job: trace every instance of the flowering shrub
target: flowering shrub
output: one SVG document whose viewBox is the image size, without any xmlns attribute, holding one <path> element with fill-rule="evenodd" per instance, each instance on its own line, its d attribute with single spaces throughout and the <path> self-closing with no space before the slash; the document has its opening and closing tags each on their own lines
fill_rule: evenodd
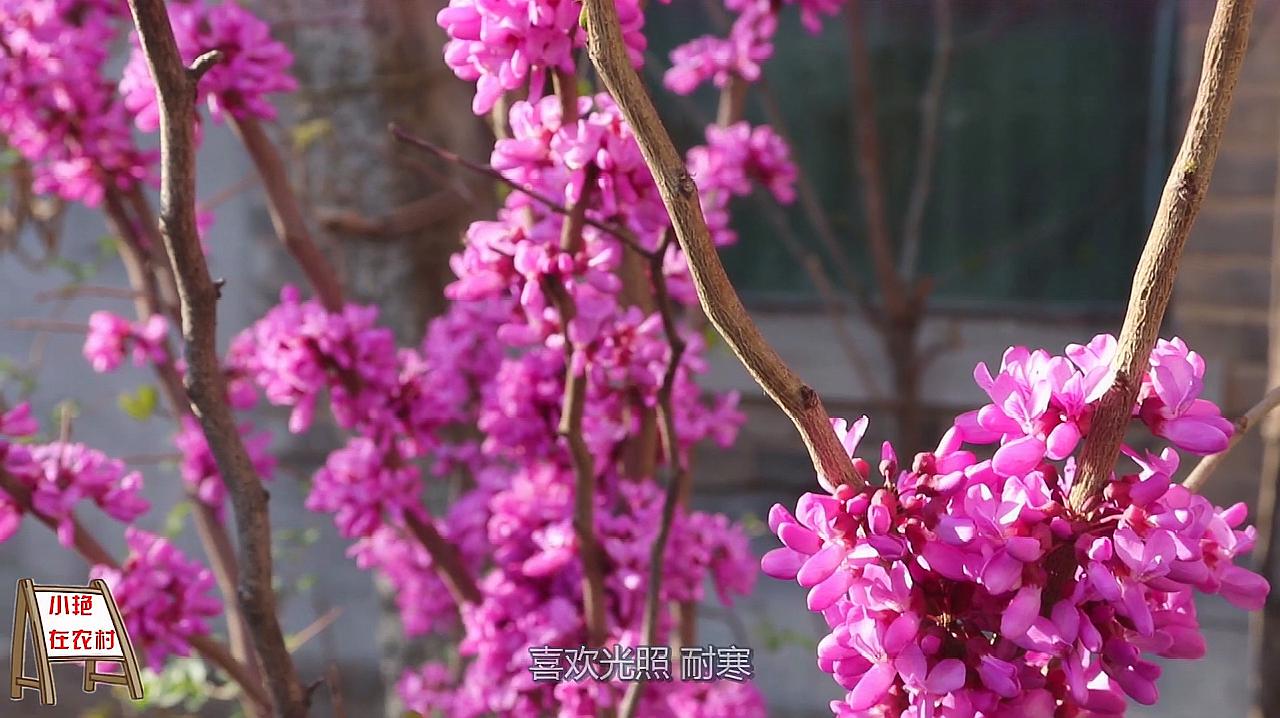
<svg viewBox="0 0 1280 718">
<path fill-rule="evenodd" d="M 459 633 L 457 670 L 435 661 L 406 671 L 397 689 L 412 710 L 453 716 L 597 715 L 628 704 L 644 718 L 760 716 L 764 701 L 751 683 L 652 682 L 638 694 L 621 682 L 535 683 L 528 648 L 683 642 L 675 614 L 703 601 L 709 583 L 724 605 L 752 591 L 756 571 L 743 529 L 724 515 L 691 510 L 680 496 L 693 448 L 708 440 L 730 446 L 742 421 L 735 395 L 702 391 L 708 356 L 689 269 L 638 141 L 611 96 L 578 90 L 585 37 L 578 4 L 569 0 L 453 0 L 436 19 L 449 36 L 443 59 L 457 76 L 476 85 L 472 108 L 501 127 L 489 164 L 511 187 L 495 217 L 472 224 L 451 263 L 450 305 L 417 346 L 401 346 L 372 306 L 315 299 L 288 285 L 276 305 L 236 336 L 221 363 L 230 407 L 246 411 L 259 399 L 289 410 L 288 431 L 301 435 L 328 418 L 347 435 L 313 475 L 305 506 L 331 517 L 357 567 L 380 573 L 393 586 L 406 633 Z M 1173 446 L 1156 453 L 1125 447 L 1131 465 L 1079 511 L 1068 503 L 1078 453 L 1110 377 L 1115 341 L 1103 335 L 1060 356 L 1011 348 L 994 376 L 981 364 L 974 377 L 992 402 L 959 417 L 936 449 L 902 465 L 886 443 L 876 484 L 865 491 L 823 481 L 825 493 L 802 496 L 794 514 L 775 506 L 768 523 L 784 545 L 762 559 L 766 574 L 799 581 L 831 630 L 818 646 L 818 664 L 849 692 L 832 706 L 836 716 L 1112 715 L 1124 712 L 1124 696 L 1153 703 L 1159 669 L 1143 656 L 1195 658 L 1205 651 L 1191 596 L 1192 587 L 1256 609 L 1269 587 L 1233 561 L 1255 541 L 1240 506 L 1222 510 L 1170 481 L 1182 451 L 1205 454 L 1226 449 L 1233 427 L 1201 394 L 1204 362 L 1177 339 L 1156 345 L 1132 412 L 1133 421 Z M 149 300 L 134 321 L 101 310 L 90 315 L 82 354 L 97 373 L 117 370 L 127 358 L 155 369 L 171 396 L 179 470 L 207 530 L 221 531 L 226 489 L 211 443 L 182 391 L 187 367 L 170 352 L 165 302 L 145 292 L 172 271 L 143 222 L 152 212 L 142 191 L 157 155 L 135 147 L 129 124 L 151 133 L 161 122 L 156 90 L 138 38 L 118 84 L 105 79 L 108 49 L 125 27 L 120 3 L 98 0 L 0 0 L 0 131 L 34 170 L 34 189 L 93 206 L 101 203 L 150 276 L 133 288 Z M 206 644 L 218 606 L 213 575 L 164 539 L 129 526 L 125 561 L 115 562 L 79 525 L 74 510 L 86 501 L 124 524 L 145 517 L 141 474 L 81 443 L 39 440 L 28 406 L 0 413 L 0 542 L 31 515 L 50 526 L 112 585 L 127 624 L 153 666 Z M 196 98 L 216 121 L 273 120 L 270 95 L 294 90 L 290 52 L 235 1 L 166 3 L 182 63 L 217 49 L 223 56 L 199 81 Z M 711 127 L 685 157 L 715 246 L 734 244 L 730 201 L 761 191 L 782 205 L 795 201 L 797 172 L 781 134 L 732 116 Z M 674 50 L 664 84 L 686 95 L 708 82 L 728 91 L 759 78 L 784 9 L 795 4 L 810 33 L 842 8 L 837 0 L 728 0 L 734 21 L 727 37 L 698 37 Z M 246 423 L 223 432 L 250 460 L 241 488 L 273 471 L 270 437 Z M 642 3 L 618 2 L 626 58 L 637 68 L 647 59 Z M 450 479 L 462 488 L 446 510 L 428 509 L 425 486 Z M 866 418 L 835 426 L 851 457 L 866 429 Z"/>
<path fill-rule="evenodd" d="M 1065 357 L 1019 347 L 1009 348 L 995 377 L 980 363 L 974 377 L 993 402 L 961 416 L 936 448 L 902 467 L 887 441 L 882 449 L 877 485 L 864 492 L 827 484 L 825 494 L 805 494 L 793 514 L 777 504 L 770 514 L 769 525 L 785 545 L 763 557 L 764 572 L 809 587 L 808 608 L 821 612 L 831 630 L 818 645 L 818 662 L 849 694 L 831 705 L 836 716 L 891 715 L 1121 715 L 1127 696 L 1145 705 L 1156 702 L 1159 666 L 1143 657 L 1199 658 L 1206 652 L 1191 592 L 1219 593 L 1242 609 L 1260 609 L 1269 587 L 1265 579 L 1233 563 L 1254 546 L 1255 534 L 1242 503 L 1222 510 L 1170 480 L 1180 461 L 1176 449 L 1203 454 L 1225 450 L 1232 428 L 1213 404 L 1200 398 L 1204 362 L 1179 339 L 1158 343 L 1132 416 L 1172 445 L 1155 454 L 1124 446 L 1131 470 L 1113 476 L 1103 495 L 1076 512 L 1068 502 L 1076 467 L 1073 454 L 1088 432 L 1093 411 L 1108 385 L 1115 339 L 1103 334 L 1086 345 L 1069 345 Z M 865 418 L 837 429 L 852 456 L 866 427 Z M 981 459 L 964 445 L 996 447 L 991 459 Z M 870 464 L 857 461 L 866 476 Z"/>
<path fill-rule="evenodd" d="M 150 177 L 156 154 L 138 149 L 130 136 L 128 113 L 102 72 L 125 9 L 122 3 L 99 0 L 5 0 L 0 5 L 0 36 L 3 40 L 3 57 L 0 61 L 0 130 L 10 145 L 32 164 L 34 175 L 33 190 L 96 206 L 102 201 L 106 188 L 129 190 Z"/>
</svg>

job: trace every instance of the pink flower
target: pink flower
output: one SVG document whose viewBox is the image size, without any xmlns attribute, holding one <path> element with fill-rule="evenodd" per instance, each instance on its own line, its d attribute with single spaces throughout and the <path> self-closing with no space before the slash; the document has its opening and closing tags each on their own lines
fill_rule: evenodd
<svg viewBox="0 0 1280 718">
<path fill-rule="evenodd" d="M 540 97 L 549 72 L 561 71 L 572 74 L 575 68 L 574 52 L 585 45 L 585 32 L 579 24 L 580 7 L 569 0 L 454 0 L 437 14 L 437 22 L 451 38 L 445 48 L 445 61 L 459 78 L 478 84 L 472 108 L 476 114 L 488 113 L 504 92 L 529 87 L 528 97 Z M 625 41 L 633 64 L 640 66 L 646 41 L 641 31 L 643 15 L 638 4 L 629 0 L 619 3 L 617 8 Z"/>
<path fill-rule="evenodd" d="M 195 417 L 181 416 L 179 431 L 173 440 L 182 455 L 179 469 L 183 479 L 201 502 L 210 507 L 221 517 L 225 502 L 226 488 L 202 429 Z M 276 461 L 269 449 L 271 438 L 269 433 L 255 431 L 253 425 L 247 422 L 238 428 L 255 471 L 259 478 L 269 481 L 274 472 Z"/>
<path fill-rule="evenodd" d="M 288 70 L 293 60 L 292 55 L 284 45 L 272 38 L 268 25 L 232 0 L 214 4 L 201 0 L 184 0 L 169 4 L 169 17 L 183 62 L 189 64 L 207 51 L 218 50 L 224 57 L 202 77 L 198 87 L 198 102 L 206 102 L 213 119 L 221 119 L 226 112 L 237 118 L 276 119 L 276 110 L 267 98 L 269 94 L 291 92 L 298 87 Z M 160 124 L 154 84 L 135 34 L 135 45 L 120 84 L 120 92 L 139 129 L 153 132 Z"/>
<path fill-rule="evenodd" d="M 1188 349 L 1182 340 L 1175 338 L 1169 341 L 1160 340 L 1151 356 L 1151 369 L 1146 377 L 1140 397 L 1140 415 L 1155 435 L 1166 438 L 1179 448 L 1197 454 L 1209 454 L 1221 452 L 1227 448 L 1233 428 L 1230 422 L 1221 416 L 1217 407 L 1210 402 L 1198 398 L 1203 388 L 1204 363 L 1198 354 Z"/>
<path fill-rule="evenodd" d="M 97 565 L 90 572 L 91 577 L 104 579 L 110 587 L 133 642 L 143 646 L 148 664 L 158 670 L 170 655 L 188 655 L 190 638 L 209 634 L 208 620 L 221 612 L 219 602 L 210 594 L 214 586 L 214 577 L 208 569 L 189 559 L 164 538 L 130 527 L 125 534 L 129 555 L 120 568 Z"/>
<path fill-rule="evenodd" d="M 120 366 L 126 353 L 131 346 L 134 364 L 140 366 L 147 362 L 160 363 L 169 360 L 166 345 L 168 330 L 167 320 L 162 315 L 153 315 L 141 323 L 134 323 L 108 311 L 97 311 L 89 316 L 89 327 L 82 352 L 95 371 L 101 373 L 112 372 Z"/>
<path fill-rule="evenodd" d="M 9 145 L 31 163 L 34 175 L 33 189 L 39 193 L 55 193 L 67 200 L 97 207 L 108 190 L 129 191 L 151 176 L 157 153 L 140 151 L 131 138 L 125 109 L 101 73 L 107 64 L 109 50 L 122 25 L 123 6 L 116 3 L 85 0 L 1 0 L 0 5 L 0 33 L 5 49 L 0 55 L 0 130 Z"/>
<path fill-rule="evenodd" d="M 31 505 L 34 510 L 55 523 L 59 540 L 64 546 L 72 547 L 74 534 L 74 510 L 81 500 L 92 501 L 106 514 L 124 523 L 131 523 L 149 509 L 149 504 L 141 495 L 143 480 L 141 473 L 128 471 L 123 463 L 81 444 L 54 442 L 26 447 L 20 452 L 8 451 L 4 458 L 5 470 L 31 491 Z"/>
<path fill-rule="evenodd" d="M 821 612 L 831 631 L 818 645 L 819 666 L 849 692 L 832 707 L 837 717 L 906 711 L 924 716 L 959 709 L 962 715 L 1120 714 L 1126 696 L 1147 705 L 1156 701 L 1159 668 L 1143 654 L 1195 659 L 1205 651 L 1194 609 L 1192 589 L 1220 594 L 1247 610 L 1260 608 L 1270 588 L 1265 579 L 1234 563 L 1255 541 L 1253 528 L 1240 528 L 1247 513 L 1242 505 L 1220 510 L 1170 480 L 1179 462 L 1173 447 L 1156 455 L 1123 448 L 1139 470 L 1115 476 L 1085 516 L 1068 508 L 1075 456 L 1107 384 L 1114 342 L 1101 336 L 1085 347 L 1068 348 L 1070 359 L 1021 348 L 1010 348 L 996 377 L 980 366 L 974 376 L 993 403 L 959 418 L 935 451 L 917 455 L 910 468 L 900 468 L 895 452 L 886 446 L 879 466 L 884 484 L 861 492 L 820 481 L 828 494 L 804 494 L 793 514 L 775 505 L 768 524 L 784 546 L 764 555 L 764 573 L 807 586 L 809 609 Z M 1203 367 L 1180 341 L 1161 343 L 1133 416 L 1157 433 L 1196 404 Z M 866 429 L 865 419 L 851 425 L 836 421 L 837 434 L 851 455 Z M 960 438 L 979 443 L 1001 442 L 992 459 L 983 461 L 961 448 Z M 1048 573 L 1063 562 L 1078 567 L 1064 579 Z M 1221 418 L 1212 404 L 1199 416 Z"/>
</svg>

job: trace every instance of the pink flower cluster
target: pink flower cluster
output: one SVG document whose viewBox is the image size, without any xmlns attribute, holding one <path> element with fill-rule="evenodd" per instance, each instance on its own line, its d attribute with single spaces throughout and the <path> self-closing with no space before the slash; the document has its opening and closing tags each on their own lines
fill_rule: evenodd
<svg viewBox="0 0 1280 718">
<path fill-rule="evenodd" d="M 124 4 L 99 0 L 1 0 L 0 5 L 0 135 L 33 166 L 35 192 L 56 194 L 67 200 L 98 206 L 108 189 L 128 191 L 151 176 L 155 153 L 138 150 L 131 137 L 125 107 L 118 102 L 113 87 L 102 75 L 112 43 L 120 30 Z"/>
<path fill-rule="evenodd" d="M 277 110 L 266 97 L 271 94 L 293 92 L 298 84 L 288 72 L 294 57 L 285 46 L 271 37 L 269 26 L 233 0 L 213 4 L 203 0 L 182 0 L 168 4 L 169 17 L 182 59 L 189 65 L 206 52 L 218 49 L 224 57 L 202 77 L 198 87 L 198 101 L 206 103 L 213 118 L 218 121 L 226 112 L 235 118 L 274 120 Z M 160 126 L 155 87 L 135 32 L 134 48 L 120 83 L 120 93 L 138 128 L 145 131 L 154 131 Z"/>
<path fill-rule="evenodd" d="M 200 501 L 211 508 L 221 517 L 225 504 L 226 488 L 199 422 L 192 416 L 181 416 L 179 422 L 179 430 L 174 439 L 174 444 L 182 455 L 179 467 L 181 476 Z M 238 428 L 256 474 L 263 480 L 271 480 L 276 466 L 275 456 L 270 452 L 271 435 L 264 431 L 256 431 L 252 423 L 244 422 Z"/>
<path fill-rule="evenodd" d="M 100 565 L 93 567 L 90 577 L 103 579 L 111 589 L 132 641 L 144 647 L 147 662 L 152 669 L 160 669 L 170 655 L 188 656 L 190 638 L 209 634 L 208 620 L 222 613 L 219 601 L 211 595 L 214 585 L 212 571 L 190 559 L 164 538 L 130 526 L 125 535 L 129 556 L 119 568 Z"/>
<path fill-rule="evenodd" d="M 17 530 L 24 510 L 32 510 L 55 524 L 59 540 L 64 546 L 72 547 L 74 537 L 74 510 L 84 500 L 93 502 L 106 514 L 124 523 L 131 523 L 150 508 L 141 494 L 143 481 L 141 473 L 128 471 L 124 464 L 82 444 L 61 442 L 41 443 L 18 443 L 11 440 L 31 437 L 39 430 L 27 404 L 22 404 L 0 416 L 0 471 L 16 482 L 23 492 L 29 492 L 27 497 L 14 497 L 0 490 L 0 542 L 6 540 Z"/>
<path fill-rule="evenodd" d="M 672 51 L 670 57 L 672 65 L 664 75 L 664 84 L 671 91 L 681 95 L 689 95 L 705 82 L 710 81 L 718 88 L 725 88 L 734 78 L 754 82 L 760 78 L 762 71 L 761 65 L 774 54 L 773 37 L 776 33 L 778 20 L 773 4 L 770 0 L 748 0 L 737 4 L 739 15 L 735 20 L 727 37 L 702 36 L 679 46 Z"/>
<path fill-rule="evenodd" d="M 141 366 L 148 362 L 160 363 L 168 360 L 166 341 L 168 334 L 168 322 L 163 315 L 153 315 L 144 322 L 132 322 L 111 312 L 99 310 L 89 316 L 88 330 L 82 352 L 85 358 L 97 373 L 114 372 L 122 363 L 127 352 L 132 351 L 134 365 Z"/>
<path fill-rule="evenodd" d="M 821 612 L 831 630 L 818 646 L 818 663 L 849 693 L 831 706 L 836 716 L 951 715 L 955 716 L 1122 715 L 1126 696 L 1147 705 L 1156 702 L 1159 666 L 1145 657 L 1199 658 L 1206 648 L 1194 613 L 1193 590 L 1220 594 L 1243 609 L 1259 609 L 1268 590 L 1267 581 L 1233 562 L 1254 545 L 1254 529 L 1244 528 L 1245 506 L 1219 509 L 1171 480 L 1179 459 L 1172 447 L 1157 455 L 1124 448 L 1133 470 L 1114 476 L 1104 493 L 1079 513 L 1067 503 L 1075 472 L 1073 453 L 1087 434 L 1094 407 L 1111 380 L 1108 369 L 1115 341 L 1100 335 L 1086 346 L 1071 345 L 1065 357 L 1018 347 L 1009 349 L 995 378 L 980 364 L 975 375 L 994 403 L 960 417 L 933 452 L 919 454 L 904 468 L 886 442 L 878 468 L 883 481 L 863 492 L 826 485 L 827 493 L 803 495 L 794 514 L 775 505 L 769 523 L 784 545 L 763 557 L 764 572 L 809 587 L 808 608 Z M 1212 404 L 1198 398 L 1204 364 L 1177 339 L 1157 346 L 1134 416 L 1182 449 L 1203 454 L 1223 449 L 1232 429 Z M 867 426 L 865 418 L 851 425 L 836 424 L 851 456 Z M 962 445 L 997 444 L 992 459 L 981 459 Z M 857 458 L 854 463 L 869 475 L 869 463 Z"/>
<path fill-rule="evenodd" d="M 384 574 L 395 585 L 406 630 L 415 633 L 457 625 L 458 608 L 446 599 L 429 554 L 413 540 L 404 520 L 411 512 L 453 542 L 477 577 L 482 601 L 461 607 L 465 666 L 459 680 L 427 667 L 401 685 L 413 705 L 447 706 L 451 716 L 526 715 L 551 709 L 570 716 L 621 699 L 624 684 L 555 687 L 531 682 L 527 649 L 531 645 L 581 645 L 585 639 L 579 546 L 573 523 L 574 467 L 557 429 L 564 395 L 566 337 L 574 344 L 573 366 L 588 378 L 583 434 L 597 473 L 597 534 L 605 553 L 609 641 L 633 645 L 639 641 L 652 542 L 659 527 L 663 492 L 653 476 L 625 476 L 622 455 L 656 400 L 671 354 L 660 315 L 634 305 L 619 277 L 627 249 L 617 236 L 588 224 L 578 253 L 560 250 L 563 217 L 518 191 L 509 194 L 497 220 L 473 224 L 466 247 L 451 262 L 459 279 L 446 292 L 455 302 L 430 328 L 419 350 L 396 349 L 390 332 L 377 326 L 374 311 L 351 306 L 334 314 L 286 289 L 280 305 L 234 341 L 228 362 L 232 375 L 253 381 L 272 403 L 293 407 L 290 429 L 301 432 L 311 424 L 320 397 L 327 394 L 336 422 L 352 436 L 316 473 L 308 507 L 332 515 L 359 566 Z M 631 134 L 611 100 L 600 96 L 578 98 L 576 119 L 566 123 L 558 97 L 515 102 L 510 110 L 511 137 L 496 144 L 491 163 L 516 183 L 568 204 L 587 201 L 587 215 L 600 223 L 618 223 L 652 248 L 669 226 L 659 195 Z M 663 601 L 699 601 L 710 578 L 723 602 L 751 590 L 755 574 L 742 530 L 723 516 L 682 510 L 667 548 Z M 748 192 L 755 182 L 785 197 L 794 174 L 775 135 L 745 126 L 712 136 L 698 157 L 699 183 L 726 198 Z M 672 388 L 680 455 L 702 439 L 731 443 L 741 418 L 734 396 L 705 397 L 695 378 L 706 369 L 705 343 L 699 333 L 682 327 L 687 346 Z M 763 707 L 751 686 L 689 687 L 673 684 L 648 690 L 643 715 L 681 717 L 695 699 L 724 710 L 703 709 L 694 715 L 759 715 Z M 442 516 L 430 517 L 422 506 L 422 459 L 430 453 L 433 475 L 462 474 L 471 487 Z M 672 248 L 663 266 L 674 299 L 684 305 L 695 300 L 681 254 Z M 575 302 L 575 317 L 566 323 L 544 291 L 554 277 Z M 449 429 L 457 425 L 478 427 L 479 439 Z"/>
<path fill-rule="evenodd" d="M 689 95 L 705 82 L 710 81 L 718 88 L 724 88 L 735 78 L 752 84 L 760 78 L 763 65 L 774 53 L 773 39 L 778 29 L 778 13 L 784 4 L 800 5 L 802 23 L 813 35 L 821 31 L 822 17 L 838 15 L 844 0 L 786 0 L 780 3 L 773 0 L 728 0 L 724 6 L 737 15 L 726 38 L 708 35 L 696 38 L 674 49 L 670 57 L 672 65 L 664 76 L 664 83 L 669 90 L 681 95 Z"/>
<path fill-rule="evenodd" d="M 575 53 L 585 45 L 586 35 L 579 22 L 581 6 L 571 0 L 453 0 L 438 13 L 437 21 L 450 38 L 445 48 L 445 61 L 459 78 L 477 84 L 472 108 L 475 115 L 489 112 L 505 92 L 522 90 L 530 99 L 543 96 L 549 73 L 559 72 L 574 75 L 576 71 Z M 642 63 L 646 42 L 642 29 L 644 18 L 640 2 L 624 0 L 617 5 L 625 40 L 633 62 L 637 67 Z"/>
<path fill-rule="evenodd" d="M 752 127 L 743 120 L 727 127 L 708 126 L 706 130 L 707 145 L 690 149 L 687 160 L 688 169 L 700 189 L 701 205 L 714 241 L 721 246 L 737 243 L 737 237 L 730 225 L 729 200 L 733 197 L 749 196 L 757 184 L 767 189 L 778 202 L 785 205 L 794 201 L 798 172 L 790 157 L 790 151 L 785 141 L 768 126 Z"/>
</svg>

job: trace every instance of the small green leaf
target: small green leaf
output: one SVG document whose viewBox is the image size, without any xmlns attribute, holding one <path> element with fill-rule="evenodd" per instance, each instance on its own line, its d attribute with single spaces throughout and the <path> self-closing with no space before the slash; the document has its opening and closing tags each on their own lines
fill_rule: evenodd
<svg viewBox="0 0 1280 718">
<path fill-rule="evenodd" d="M 173 538 L 181 534 L 186 524 L 186 519 L 191 513 L 193 508 L 190 502 L 183 501 L 175 504 L 165 517 L 164 533 L 168 538 Z"/>
<path fill-rule="evenodd" d="M 119 252 L 119 239 L 112 235 L 105 235 L 100 237 L 97 243 L 98 249 L 98 255 L 102 261 L 113 259 Z"/>
<path fill-rule="evenodd" d="M 304 151 L 321 138 L 331 133 L 333 126 L 328 118 L 317 118 L 299 123 L 290 129 L 294 151 Z"/>
<path fill-rule="evenodd" d="M 64 257 L 58 257 L 53 260 L 52 265 L 66 272 L 73 282 L 79 283 L 83 283 L 92 278 L 98 272 L 98 268 L 94 263 L 81 262 L 77 262 Z"/>
<path fill-rule="evenodd" d="M 118 406 L 125 414 L 140 422 L 148 420 L 154 413 L 158 402 L 158 393 L 154 386 L 148 384 L 139 387 L 132 392 L 123 392 L 117 399 Z"/>
</svg>

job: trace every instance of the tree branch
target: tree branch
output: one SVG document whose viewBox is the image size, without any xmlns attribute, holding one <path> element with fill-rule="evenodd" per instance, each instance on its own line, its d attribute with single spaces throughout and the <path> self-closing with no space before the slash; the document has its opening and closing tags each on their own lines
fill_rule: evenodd
<svg viewBox="0 0 1280 718">
<path fill-rule="evenodd" d="M 271 535 L 266 492 L 253 467 L 226 400 L 226 389 L 216 346 L 216 304 L 219 292 L 210 276 L 198 239 L 195 212 L 195 75 L 182 64 L 163 0 L 129 0 L 129 5 L 158 94 L 161 130 L 161 235 L 175 275 L 180 302 L 185 355 L 189 368 L 184 384 L 232 499 L 236 518 L 240 555 L 239 600 L 245 619 L 252 629 L 256 649 L 270 690 L 273 712 L 283 718 L 301 718 L 309 713 L 305 696 L 288 652 L 278 617 L 272 581 Z"/>
<path fill-rule="evenodd" d="M 897 316 L 906 311 L 908 304 L 908 294 L 894 264 L 891 229 L 888 220 L 880 149 L 881 145 L 875 111 L 875 98 L 871 75 L 871 60 L 865 37 L 866 29 L 862 13 L 862 0 L 851 0 L 846 7 L 850 46 L 850 78 L 859 176 L 867 227 L 867 240 L 878 285 L 891 316 Z"/>
<path fill-rule="evenodd" d="M 1262 399 L 1234 422 L 1234 431 L 1227 448 L 1216 454 L 1205 456 L 1188 475 L 1183 484 L 1189 491 L 1198 492 L 1228 454 L 1244 437 L 1248 432 L 1280 404 L 1280 387 L 1274 387 Z"/>
<path fill-rule="evenodd" d="M 420 137 L 413 135 L 394 123 L 389 126 L 389 130 L 396 139 L 427 151 L 448 162 L 456 164 L 471 171 L 488 176 L 529 197 L 555 213 L 568 215 L 571 209 L 553 198 L 513 181 L 491 166 L 470 160 Z M 633 251 L 646 257 L 653 253 L 643 247 L 636 236 L 629 229 L 616 224 L 604 222 L 585 216 L 581 221 L 587 225 L 612 235 L 619 239 Z"/>
<path fill-rule="evenodd" d="M 595 517 L 596 475 L 594 459 L 584 438 L 583 425 L 587 384 L 585 369 L 578 366 L 578 353 L 582 350 L 571 338 L 570 325 L 577 313 L 574 300 L 558 277 L 548 276 L 543 284 L 559 314 L 564 343 L 565 365 L 565 386 L 558 432 L 568 443 L 575 477 L 573 525 L 583 562 L 583 607 L 589 646 L 601 647 L 606 639 L 606 625 L 604 579 L 604 555 L 596 534 Z M 593 163 L 587 165 L 581 195 L 566 217 L 563 227 L 560 245 L 560 250 L 572 255 L 582 250 L 582 232 L 588 204 L 596 183 L 598 168 Z"/>
<path fill-rule="evenodd" d="M 451 595 L 458 604 L 479 604 L 483 597 L 456 546 L 440 534 L 433 522 L 420 516 L 413 512 L 406 512 L 405 521 L 410 532 L 429 554 L 432 559 L 434 568 Z"/>
<path fill-rule="evenodd" d="M 803 438 L 818 473 L 834 484 L 847 483 L 858 489 L 864 484 L 836 435 L 818 394 L 795 374 L 766 341 L 742 305 L 719 260 L 700 208 L 697 188 L 662 123 L 642 83 L 630 63 L 622 39 L 616 8 L 606 0 L 585 0 L 585 9 L 590 59 L 633 130 L 642 153 L 654 177 L 687 260 L 703 310 L 760 386 L 791 419 Z"/>
<path fill-rule="evenodd" d="M 343 304 L 342 286 L 332 265 L 316 245 L 308 228 L 301 208 L 288 177 L 287 170 L 276 148 L 257 119 L 229 117 L 231 126 L 243 143 L 260 176 L 266 193 L 268 210 L 275 230 L 283 245 L 303 271 L 321 303 L 330 312 L 341 311 Z"/>
<path fill-rule="evenodd" d="M 121 238 L 120 254 L 126 266 L 136 268 L 129 271 L 130 281 L 136 292 L 135 310 L 140 321 L 144 321 L 154 315 L 168 316 L 160 290 L 159 275 L 164 275 L 167 282 L 174 282 L 168 262 L 156 263 L 153 250 L 159 248 L 136 233 L 138 227 L 155 229 L 149 205 L 140 192 L 133 203 L 140 216 L 135 224 L 125 210 L 125 204 L 113 189 L 107 192 L 108 214 Z M 193 487 L 187 485 L 185 494 L 193 507 L 197 533 L 214 574 L 225 604 L 229 639 L 233 657 L 253 667 L 257 663 L 250 634 L 237 600 L 236 587 L 238 572 L 234 549 L 225 526 L 213 511 L 199 497 Z M 160 347 L 164 358 L 152 364 L 163 395 L 175 418 L 192 415 L 192 410 L 173 360 L 174 353 L 166 339 Z M 245 708 L 260 715 L 264 704 Z M 250 677 L 257 678 L 252 671 Z"/>
<path fill-rule="evenodd" d="M 934 0 L 935 48 L 929 76 L 921 101 L 921 127 L 914 178 L 902 231 L 902 246 L 899 258 L 899 271 L 901 276 L 909 279 L 915 275 L 923 236 L 923 222 L 928 199 L 933 185 L 933 167 L 936 157 L 943 96 L 953 48 L 953 32 L 950 0 Z"/>
<path fill-rule="evenodd" d="M 1137 395 L 1169 301 L 1181 254 L 1207 189 L 1230 108 L 1231 99 L 1247 48 L 1254 0 L 1218 0 L 1206 45 L 1202 72 L 1187 131 L 1165 187 L 1148 240 L 1136 270 L 1129 303 L 1112 366 L 1115 376 L 1112 386 L 1103 397 L 1092 419 L 1092 428 L 1084 444 L 1070 500 L 1071 508 L 1082 512 L 1109 481 Z"/>
<path fill-rule="evenodd" d="M 665 454 L 672 473 L 666 487 L 659 530 L 650 548 L 650 564 L 642 626 L 642 645 L 659 645 L 660 612 L 662 607 L 661 594 L 665 553 L 679 504 L 691 485 L 692 477 L 687 463 L 680 452 L 676 431 L 673 393 L 680 362 L 687 346 L 675 322 L 675 310 L 669 295 L 663 270 L 663 260 L 671 240 L 669 231 L 651 261 L 649 268 L 653 291 L 670 351 L 668 362 L 657 396 L 661 425 L 660 433 Z M 619 718 L 634 718 L 645 685 L 645 681 L 635 681 L 628 686 L 619 709 Z"/>
</svg>

